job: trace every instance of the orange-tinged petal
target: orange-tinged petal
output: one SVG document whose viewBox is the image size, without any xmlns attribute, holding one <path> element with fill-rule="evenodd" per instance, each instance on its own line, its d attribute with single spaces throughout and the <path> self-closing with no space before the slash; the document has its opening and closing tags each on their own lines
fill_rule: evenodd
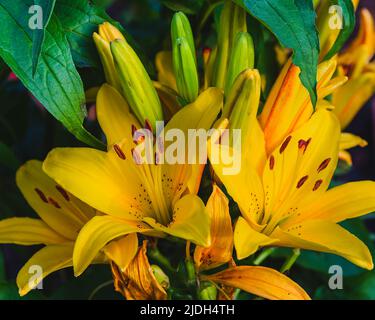
<svg viewBox="0 0 375 320">
<path fill-rule="evenodd" d="M 206 276 L 202 276 L 202 279 L 219 283 L 228 286 L 234 287 L 264 298 L 274 300 L 310 300 L 310 298 L 306 292 L 296 283 L 286 276 L 273 269 L 259 266 L 240 266 L 227 269 L 213 275 Z"/>
<path fill-rule="evenodd" d="M 139 248 L 136 256 L 123 272 L 120 271 L 116 265 L 112 264 L 112 271 L 115 283 L 115 290 L 119 292 L 128 300 L 167 300 L 167 294 L 161 284 L 159 284 L 154 274 L 150 265 L 146 254 L 147 252 L 147 242 L 144 240 L 143 246 Z"/>
<path fill-rule="evenodd" d="M 231 219 L 229 211 L 228 200 L 224 193 L 215 185 L 214 186 L 211 195 L 206 205 L 207 212 L 209 213 L 211 220 L 211 243 L 210 247 L 206 248 L 198 246 L 195 248 L 194 259 L 196 266 L 201 269 L 210 269 L 221 265 L 229 261 L 232 257 L 233 245 L 233 233 Z"/>
</svg>

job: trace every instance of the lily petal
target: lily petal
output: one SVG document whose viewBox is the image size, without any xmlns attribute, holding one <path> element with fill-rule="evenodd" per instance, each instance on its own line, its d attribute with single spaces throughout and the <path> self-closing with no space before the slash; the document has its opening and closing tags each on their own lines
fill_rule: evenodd
<svg viewBox="0 0 375 320">
<path fill-rule="evenodd" d="M 47 276 L 52 273 L 58 270 L 66 268 L 72 266 L 73 243 L 64 244 L 48 245 L 35 253 L 22 268 L 18 273 L 16 281 L 19 289 L 19 294 L 22 296 L 26 295 L 29 291 L 35 288 L 40 281 Z M 31 268 L 34 266 L 41 266 L 42 273 L 34 280 L 36 281 L 30 282 L 31 278 L 36 276 L 29 272 L 36 272 Z"/>
<path fill-rule="evenodd" d="M 238 259 L 240 260 L 246 258 L 257 251 L 261 247 L 269 245 L 273 243 L 278 242 L 264 234 L 258 232 L 254 230 L 244 218 L 240 217 L 239 218 L 235 226 L 234 237 L 234 242 Z"/>
<path fill-rule="evenodd" d="M 140 206 L 139 198 L 143 199 L 145 196 L 144 188 L 135 163 L 131 155 L 122 148 L 122 144 L 116 144 L 116 147 L 107 152 L 100 151 L 89 148 L 56 148 L 50 152 L 44 163 L 44 170 L 67 190 L 93 207 L 102 212 L 126 219 L 137 220 L 152 209 L 146 200 Z"/>
<path fill-rule="evenodd" d="M 173 210 L 173 219 L 167 227 L 155 221 L 155 219 L 146 216 L 143 220 L 155 229 L 166 233 L 192 242 L 198 245 L 205 247 L 210 246 L 210 217 L 202 201 L 198 196 L 189 194 L 183 197 L 179 200 L 176 203 Z"/>
<path fill-rule="evenodd" d="M 134 126 L 139 130 L 140 125 L 137 119 L 131 114 L 129 106 L 119 92 L 114 88 L 107 84 L 104 84 L 100 89 L 97 96 L 97 101 L 96 103 L 98 120 L 102 129 L 106 136 L 109 149 L 114 144 L 126 138 L 127 144 L 126 149 L 129 150 L 132 148 L 133 138 L 133 131 L 132 127 Z"/>
<path fill-rule="evenodd" d="M 46 224 L 46 223 L 39 219 L 25 218 L 11 218 L 0 221 L 0 243 L 13 243 L 21 245 L 50 244 L 55 244 L 68 242 L 69 240 L 57 233 Z"/>
<path fill-rule="evenodd" d="M 227 262 L 231 259 L 233 250 L 233 233 L 231 219 L 229 211 L 228 199 L 222 191 L 215 185 L 214 185 L 212 193 L 206 205 L 207 212 L 209 213 L 211 220 L 211 246 L 207 248 L 196 246 L 194 254 L 194 260 L 197 267 L 201 269 L 210 269 L 221 265 Z"/>
<path fill-rule="evenodd" d="M 310 298 L 306 292 L 296 283 L 286 276 L 273 269 L 260 266 L 240 266 L 236 267 L 230 268 L 210 276 L 204 276 L 203 279 L 219 283 L 228 286 L 234 287 L 264 298 L 274 300 L 310 300 Z"/>
<path fill-rule="evenodd" d="M 177 91 L 176 79 L 174 74 L 173 67 L 172 56 L 172 52 L 170 51 L 161 51 L 157 53 L 155 60 L 155 64 L 157 71 L 158 81 L 163 84 L 167 86 L 175 91 Z"/>
<path fill-rule="evenodd" d="M 167 294 L 161 284 L 157 280 L 153 272 L 147 257 L 147 241 L 144 241 L 143 246 L 139 248 L 135 257 L 126 269 L 122 272 L 114 265 L 112 263 L 112 272 L 114 277 L 115 287 L 116 291 L 120 292 L 128 300 L 167 300 Z"/>
<path fill-rule="evenodd" d="M 110 216 L 105 215 L 103 216 L 97 216 L 92 219 L 83 227 L 78 236 L 75 245 L 73 254 L 74 270 L 75 276 L 81 275 L 102 249 L 111 241 L 122 236 L 137 232 L 141 232 L 150 230 L 147 226 L 139 222 L 121 220 Z"/>
<path fill-rule="evenodd" d="M 372 256 L 369 250 L 365 244 L 349 232 L 334 222 L 319 220 L 311 220 L 283 228 L 277 227 L 271 235 L 271 237 L 280 240 L 279 245 L 317 251 L 331 253 L 341 256 L 353 263 L 363 268 L 370 270 L 373 268 Z"/>
<path fill-rule="evenodd" d="M 303 126 L 298 130 L 287 137 L 284 141 L 271 155 L 265 168 L 263 175 L 263 185 L 267 194 L 265 204 L 265 212 L 263 223 L 268 223 L 266 232 L 270 232 L 281 220 L 293 215 L 298 214 L 298 210 L 304 206 L 300 203 L 308 203 L 319 197 L 327 188 L 330 182 L 338 160 L 338 145 L 340 133 L 340 125 L 335 115 L 331 112 L 322 109 L 315 112 L 311 119 Z"/>
<path fill-rule="evenodd" d="M 340 138 L 340 150 L 344 150 L 351 149 L 351 148 L 359 146 L 360 147 L 366 147 L 368 143 L 367 142 L 367 141 L 363 139 L 359 136 L 350 133 L 342 132 Z"/>
<path fill-rule="evenodd" d="M 371 181 L 359 181 L 357 182 L 350 182 L 330 189 L 319 197 L 319 201 L 315 201 L 303 208 L 300 216 L 294 216 L 286 220 L 282 228 L 308 220 L 327 220 L 333 222 L 340 222 L 349 219 L 361 216 L 368 213 L 375 211 L 375 182 Z"/>
<path fill-rule="evenodd" d="M 26 200 L 37 213 L 43 221 L 59 234 L 68 239 L 74 240 L 82 226 L 95 214 L 95 210 L 82 202 L 69 193 L 42 171 L 42 162 L 35 160 L 27 161 L 17 172 L 16 179 L 17 184 Z"/>
<path fill-rule="evenodd" d="M 125 236 L 118 240 L 115 240 L 111 242 L 104 248 L 104 252 L 109 259 L 113 261 L 119 267 L 122 272 L 124 271 L 135 256 L 138 250 L 138 238 L 136 233 L 132 233 L 126 236 Z"/>
</svg>

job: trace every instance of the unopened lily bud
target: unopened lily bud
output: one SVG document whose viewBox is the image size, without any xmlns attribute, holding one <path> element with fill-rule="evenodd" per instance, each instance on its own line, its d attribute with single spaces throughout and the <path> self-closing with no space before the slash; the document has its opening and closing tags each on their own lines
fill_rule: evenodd
<svg viewBox="0 0 375 320">
<path fill-rule="evenodd" d="M 225 87 L 225 93 L 228 94 L 234 82 L 239 74 L 246 69 L 254 69 L 254 47 L 253 40 L 249 33 L 245 32 L 239 32 L 236 36 L 233 48 L 231 53 L 227 75 Z"/>
<path fill-rule="evenodd" d="M 182 97 L 184 105 L 190 103 L 196 100 L 199 92 L 199 83 L 198 79 L 197 66 L 193 36 L 189 22 L 187 18 L 183 13 L 180 12 L 175 14 L 172 21 L 171 32 L 173 55 L 173 66 L 179 95 Z"/>
<path fill-rule="evenodd" d="M 246 19 L 246 14 L 245 10 L 237 5 L 231 0 L 226 0 L 220 18 L 218 37 L 218 45 L 214 71 L 212 81 L 213 86 L 224 89 L 225 85 L 227 71 L 230 57 L 236 35 L 240 32 L 247 32 Z"/>
<path fill-rule="evenodd" d="M 113 55 L 117 71 L 119 76 L 123 95 L 126 99 L 135 115 L 141 123 L 145 123 L 147 119 L 150 123 L 155 131 L 156 121 L 161 121 L 163 118 L 162 108 L 159 98 L 151 80 L 144 67 L 137 55 L 128 43 L 124 40 L 116 40 L 111 43 L 111 51 Z"/>
<path fill-rule="evenodd" d="M 99 33 L 94 32 L 93 37 L 96 46 L 103 66 L 106 82 L 117 89 L 117 90 L 121 90 L 120 81 L 116 71 L 113 58 L 110 47 L 110 43 L 116 39 L 125 40 L 125 39 L 121 32 L 115 27 L 109 23 L 105 22 L 99 26 Z"/>
<path fill-rule="evenodd" d="M 204 282 L 202 283 L 201 284 L 201 288 L 198 293 L 198 296 L 200 300 L 216 300 L 217 294 L 217 290 L 216 286 L 209 282 Z"/>
<path fill-rule="evenodd" d="M 170 283 L 169 278 L 164 272 L 158 265 L 151 265 L 152 270 L 155 277 L 158 282 L 164 289 L 168 289 L 170 287 Z"/>
<path fill-rule="evenodd" d="M 183 12 L 178 12 L 176 13 L 175 13 L 172 19 L 171 28 L 171 34 L 172 44 L 174 44 L 177 39 L 182 37 L 186 39 L 190 48 L 193 53 L 194 57 L 195 62 L 196 61 L 195 48 L 194 39 L 192 31 L 191 26 L 187 17 Z"/>
</svg>

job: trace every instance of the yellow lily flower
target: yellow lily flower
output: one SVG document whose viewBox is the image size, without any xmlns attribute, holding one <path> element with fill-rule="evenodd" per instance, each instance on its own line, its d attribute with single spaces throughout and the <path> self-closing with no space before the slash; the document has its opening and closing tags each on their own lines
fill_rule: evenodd
<svg viewBox="0 0 375 320">
<path fill-rule="evenodd" d="M 50 153 L 44 163 L 44 170 L 70 192 L 106 215 L 93 217 L 82 229 L 77 239 L 73 256 L 75 275 L 81 274 L 100 250 L 110 241 L 125 235 L 138 232 L 160 236 L 171 235 L 185 239 L 202 246 L 208 246 L 210 242 L 210 218 L 201 199 L 194 194 L 200 181 L 201 166 L 186 164 L 137 164 L 133 158 L 134 154 L 133 129 L 142 128 L 136 118 L 130 114 L 128 106 L 120 94 L 113 88 L 108 85 L 103 85 L 98 94 L 97 101 L 98 120 L 107 138 L 108 146 L 107 152 L 86 148 L 57 148 Z M 211 88 L 202 93 L 195 102 L 185 107 L 175 114 L 166 126 L 165 131 L 176 128 L 182 130 L 186 137 L 189 129 L 200 128 L 209 129 L 222 107 L 222 94 L 219 89 Z"/>
<path fill-rule="evenodd" d="M 283 274 L 271 268 L 259 266 L 240 266 L 236 267 L 232 267 L 212 275 L 201 275 L 201 281 L 209 281 L 223 285 L 227 287 L 231 287 L 238 288 L 249 293 L 271 300 L 310 300 L 310 298 L 306 292 L 295 282 Z"/>
<path fill-rule="evenodd" d="M 90 219 L 96 215 L 96 211 L 75 197 L 46 175 L 42 169 L 42 162 L 35 160 L 30 160 L 18 170 L 16 177 L 17 184 L 26 200 L 37 213 L 41 219 L 22 217 L 9 218 L 0 221 L 0 243 L 13 243 L 26 246 L 40 244 L 46 245 L 34 254 L 18 273 L 16 281 L 19 289 L 19 294 L 23 296 L 33 289 L 44 278 L 55 271 L 72 266 L 72 260 L 74 244 L 80 230 Z M 30 278 L 29 268 L 34 265 L 42 267 L 42 273 L 33 283 L 29 282 Z M 104 262 L 104 255 L 98 253 L 93 259 L 95 263 Z"/>
<path fill-rule="evenodd" d="M 375 63 L 370 63 L 375 51 L 375 33 L 374 20 L 370 12 L 366 9 L 362 9 L 361 12 L 360 28 L 357 36 L 343 53 L 338 56 L 338 74 L 348 77 L 348 82 L 334 92 L 332 96 L 332 102 L 335 107 L 334 111 L 339 118 L 342 128 L 345 128 L 353 119 L 358 112 L 364 105 L 375 93 Z"/>
<path fill-rule="evenodd" d="M 267 99 L 264 107 L 259 117 L 259 120 L 265 136 L 267 154 L 270 154 L 283 140 L 286 136 L 297 129 L 309 119 L 313 112 L 313 108 L 307 91 L 303 86 L 299 78 L 300 69 L 290 61 L 284 66 L 271 91 Z M 318 104 L 327 96 L 333 92 L 348 79 L 344 76 L 336 77 L 332 79 L 337 63 L 335 57 L 318 65 L 317 82 Z"/>
<path fill-rule="evenodd" d="M 197 268 L 203 270 L 214 268 L 219 266 L 227 262 L 232 258 L 233 246 L 233 233 L 231 219 L 229 211 L 228 200 L 224 193 L 214 184 L 211 195 L 206 205 L 207 211 L 211 218 L 211 245 L 206 248 L 198 246 L 195 248 L 194 255 L 194 261 Z"/>
<path fill-rule="evenodd" d="M 309 121 L 284 139 L 269 156 L 261 174 L 249 163 L 242 163 L 240 172 L 236 175 L 224 175 L 225 163 L 211 163 L 216 173 L 240 208 L 242 216 L 238 220 L 235 227 L 234 242 L 238 258 L 242 259 L 254 253 L 261 247 L 270 245 L 292 247 L 331 253 L 339 255 L 359 266 L 368 269 L 373 269 L 372 257 L 368 249 L 361 241 L 337 224 L 343 220 L 360 216 L 375 210 L 375 182 L 371 181 L 352 182 L 327 190 L 337 163 L 340 134 L 340 125 L 335 115 L 323 108 L 314 113 Z M 211 148 L 228 148 L 224 145 L 216 144 Z M 209 158 L 213 153 L 209 149 Z"/>
<path fill-rule="evenodd" d="M 144 241 L 142 246 L 137 250 L 137 254 L 125 270 L 121 271 L 115 264 L 111 264 L 114 280 L 115 290 L 119 292 L 128 300 L 167 300 L 167 294 L 164 287 L 158 281 L 154 274 L 152 267 L 149 263 L 146 253 L 147 253 L 147 241 Z"/>
</svg>

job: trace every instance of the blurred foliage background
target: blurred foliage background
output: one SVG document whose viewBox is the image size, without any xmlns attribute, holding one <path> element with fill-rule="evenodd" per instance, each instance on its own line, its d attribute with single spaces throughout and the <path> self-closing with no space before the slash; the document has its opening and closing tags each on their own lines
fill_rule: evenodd
<svg viewBox="0 0 375 320">
<path fill-rule="evenodd" d="M 75 146 L 83 145 L 46 111 L 29 93 L 4 64 L 0 61 L 0 218 L 15 216 L 36 216 L 25 201 L 15 185 L 15 173 L 19 165 L 30 159 L 43 159 L 52 148 L 58 146 Z M 152 63 L 157 52 L 161 50 L 170 48 L 169 28 L 173 10 L 182 10 L 187 13 L 201 47 L 209 46 L 214 42 L 218 13 L 214 12 L 206 19 L 209 1 L 199 0 L 181 0 L 177 1 L 161 0 L 91 0 L 97 5 L 105 7 L 110 16 L 121 23 L 150 61 L 147 65 L 151 75 L 155 79 L 155 71 Z M 375 299 L 375 271 L 370 272 L 357 268 L 343 259 L 333 255 L 303 251 L 288 275 L 299 283 L 315 299 Z M 22 299 L 87 299 L 91 298 L 110 299 L 121 298 L 108 283 L 112 278 L 108 266 L 93 266 L 88 269 L 83 276 L 75 280 L 71 268 L 53 274 L 45 280 L 43 290 L 35 290 Z M 375 101 L 373 98 L 360 112 L 347 130 L 361 136 L 370 143 L 366 148 L 357 148 L 350 151 L 353 157 L 353 167 L 337 177 L 337 183 L 362 179 L 375 179 Z M 20 268 L 39 247 L 23 247 L 12 245 L 1 245 L 0 250 L 0 299 L 19 299 L 15 282 L 15 278 Z M 274 37 L 250 19 L 249 30 L 255 41 L 257 67 L 267 71 L 270 86 L 279 70 L 274 56 L 273 47 L 276 42 Z M 345 227 L 365 241 L 375 257 L 375 215 L 369 215 L 363 220 L 345 222 Z M 104 79 L 102 70 L 95 68 L 81 68 L 79 71 L 86 89 L 102 83 Z M 341 265 L 344 271 L 344 290 L 330 290 L 328 286 L 329 275 L 328 270 L 331 265 Z M 264 265 L 279 268 L 290 253 L 290 249 L 277 249 L 270 258 L 266 260 Z M 88 114 L 85 127 L 97 136 L 101 135 L 95 121 L 95 107 L 87 104 Z M 361 5 L 368 8 L 375 14 L 375 4 L 373 0 L 361 1 Z M 241 295 L 245 300 L 248 295 Z M 177 247 L 170 250 L 183 249 Z"/>
</svg>

